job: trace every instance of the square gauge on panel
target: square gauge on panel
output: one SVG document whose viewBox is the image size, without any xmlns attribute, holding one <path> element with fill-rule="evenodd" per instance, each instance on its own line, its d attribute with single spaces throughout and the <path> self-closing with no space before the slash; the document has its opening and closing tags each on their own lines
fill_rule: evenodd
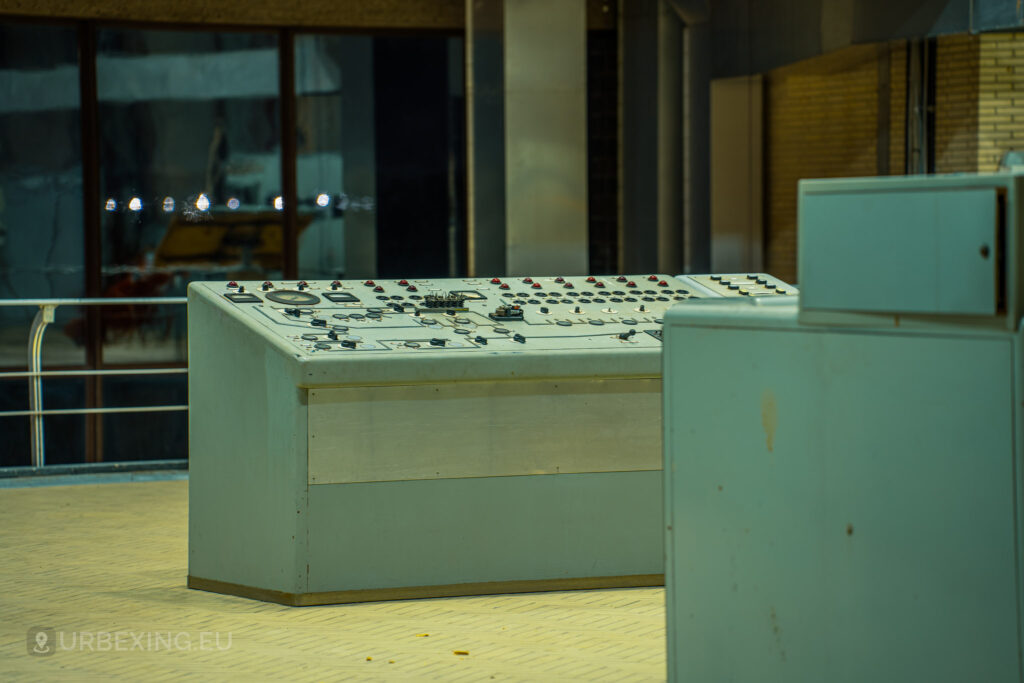
<svg viewBox="0 0 1024 683">
<path fill-rule="evenodd" d="M 261 303 L 261 299 L 254 294 L 245 292 L 247 293 L 228 293 L 224 295 L 228 299 L 234 303 Z"/>
<path fill-rule="evenodd" d="M 330 301 L 336 303 L 353 302 L 358 303 L 359 299 L 351 293 L 343 292 L 327 292 L 322 295 Z"/>
</svg>

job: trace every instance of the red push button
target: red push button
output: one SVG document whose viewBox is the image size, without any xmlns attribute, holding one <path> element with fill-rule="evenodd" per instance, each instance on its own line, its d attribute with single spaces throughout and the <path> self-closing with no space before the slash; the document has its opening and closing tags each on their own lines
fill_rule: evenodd
<svg viewBox="0 0 1024 683">
<path fill-rule="evenodd" d="M 635 282 L 634 281 L 630 281 L 628 282 L 627 283 L 627 287 L 635 288 L 637 286 Z"/>
<path fill-rule="evenodd" d="M 539 289 L 541 288 L 541 284 L 539 283 L 534 283 L 530 286 L 535 289 Z"/>
<path fill-rule="evenodd" d="M 658 280 L 658 276 L 654 275 L 650 275 L 648 278 L 649 281 L 656 281 Z"/>
<path fill-rule="evenodd" d="M 626 282 L 627 280 L 628 279 L 624 276 L 618 276 L 617 279 L 618 282 Z"/>
<path fill-rule="evenodd" d="M 589 276 L 585 279 L 588 283 L 592 283 L 596 281 L 596 278 L 593 276 Z"/>
<path fill-rule="evenodd" d="M 669 285 L 668 284 L 667 281 L 663 280 L 662 280 L 658 282 L 658 285 L 661 286 L 665 287 Z"/>
<path fill-rule="evenodd" d="M 491 279 L 491 284 L 500 284 L 501 282 L 500 278 L 499 278 L 496 277 Z"/>
<path fill-rule="evenodd" d="M 384 290 L 385 289 L 381 286 L 376 286 L 373 291 L 378 292 L 383 292 Z"/>
<path fill-rule="evenodd" d="M 572 289 L 574 284 L 567 282 L 564 284 L 564 288 L 568 289 Z"/>
<path fill-rule="evenodd" d="M 555 282 L 559 283 L 563 283 L 564 282 L 564 278 L 562 277 L 556 277 L 555 280 Z"/>
<path fill-rule="evenodd" d="M 398 283 L 401 286 L 408 286 L 409 284 L 409 282 L 405 279 L 401 279 L 403 280 L 399 280 Z"/>
<path fill-rule="evenodd" d="M 502 283 L 499 288 L 499 289 L 506 290 L 510 288 L 510 286 L 506 283 Z"/>
<path fill-rule="evenodd" d="M 368 280 L 364 282 L 365 287 L 366 286 L 371 287 L 375 286 L 375 282 L 372 280 Z"/>
<path fill-rule="evenodd" d="M 521 281 L 524 283 L 529 284 L 533 282 L 533 279 L 530 277 L 526 277 Z"/>
<path fill-rule="evenodd" d="M 235 281 L 231 281 L 227 283 L 227 287 L 231 288 L 235 288 L 238 287 L 238 283 Z"/>
<path fill-rule="evenodd" d="M 412 285 L 411 285 L 407 287 L 407 291 L 412 292 L 414 292 L 418 291 L 416 286 Z"/>
<path fill-rule="evenodd" d="M 596 282 L 594 286 L 597 288 L 604 288 L 605 286 L 606 285 L 602 282 Z"/>
</svg>

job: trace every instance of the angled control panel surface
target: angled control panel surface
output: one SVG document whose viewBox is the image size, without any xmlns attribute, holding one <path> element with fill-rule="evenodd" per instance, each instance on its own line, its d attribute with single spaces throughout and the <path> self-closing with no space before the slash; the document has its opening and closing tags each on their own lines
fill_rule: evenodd
<svg viewBox="0 0 1024 683">
<path fill-rule="evenodd" d="M 536 350 L 555 351 L 656 347 L 663 315 L 673 304 L 697 298 L 792 295 L 796 289 L 765 274 L 671 276 L 654 274 L 626 276 L 547 277 L 390 280 L 193 283 L 192 287 L 235 315 L 255 322 L 267 337 L 274 337 L 304 359 L 354 353 L 404 354 L 446 351 L 458 353 Z"/>
<path fill-rule="evenodd" d="M 193 282 L 189 289 L 190 417 L 190 586 L 293 604 L 604 586 L 658 585 L 662 582 L 661 363 L 663 317 L 671 307 L 726 297 L 790 297 L 796 289 L 762 274 L 697 276 L 637 275 L 311 281 Z"/>
</svg>

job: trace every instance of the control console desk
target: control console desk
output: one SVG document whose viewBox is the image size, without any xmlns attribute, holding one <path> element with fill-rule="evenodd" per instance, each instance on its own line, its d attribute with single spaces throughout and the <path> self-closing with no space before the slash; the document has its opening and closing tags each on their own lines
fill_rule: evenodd
<svg viewBox="0 0 1024 683">
<path fill-rule="evenodd" d="M 438 280 L 192 283 L 189 289 L 190 512 L 189 586 L 296 605 L 416 597 L 591 587 L 657 585 L 663 582 L 661 446 L 661 317 L 671 305 L 699 298 L 788 296 L 797 290 L 766 275 L 644 276 L 477 278 Z"/>
</svg>

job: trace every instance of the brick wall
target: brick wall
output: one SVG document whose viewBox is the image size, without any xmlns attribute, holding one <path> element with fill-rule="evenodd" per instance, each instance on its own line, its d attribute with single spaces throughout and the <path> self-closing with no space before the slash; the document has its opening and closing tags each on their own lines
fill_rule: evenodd
<svg viewBox="0 0 1024 683">
<path fill-rule="evenodd" d="M 767 271 L 787 281 L 798 282 L 796 267 L 796 193 L 798 180 L 807 178 L 873 176 L 879 173 L 879 124 L 879 93 L 880 85 L 887 81 L 889 141 L 888 160 L 889 173 L 902 173 L 905 123 L 905 48 L 903 42 L 889 45 L 854 46 L 771 71 L 766 76 L 766 235 L 765 266 Z M 888 79 L 884 70 L 886 57 L 889 63 Z"/>
<path fill-rule="evenodd" d="M 1024 150 L 1024 33 L 988 33 L 979 37 L 977 80 L 978 84 L 977 107 L 978 139 L 977 170 L 985 172 L 995 171 L 1004 152 L 1010 149 Z"/>
<path fill-rule="evenodd" d="M 938 38 L 936 49 L 935 90 L 935 171 L 939 173 L 960 172 L 975 172 L 979 166 L 978 114 L 979 110 L 979 47 L 983 40 L 978 36 L 959 35 Z"/>
<path fill-rule="evenodd" d="M 771 71 L 766 78 L 766 270 L 782 278 L 796 282 L 796 183 L 800 178 L 871 176 L 882 171 L 878 163 L 879 106 L 880 63 L 885 47 L 873 45 L 852 47 Z M 939 37 L 936 46 L 935 95 L 935 172 L 994 172 L 1003 154 L 1010 149 L 1024 150 L 1024 32 Z M 888 174 L 903 174 L 905 165 L 907 45 L 896 42 L 889 44 L 889 139 Z"/>
</svg>

